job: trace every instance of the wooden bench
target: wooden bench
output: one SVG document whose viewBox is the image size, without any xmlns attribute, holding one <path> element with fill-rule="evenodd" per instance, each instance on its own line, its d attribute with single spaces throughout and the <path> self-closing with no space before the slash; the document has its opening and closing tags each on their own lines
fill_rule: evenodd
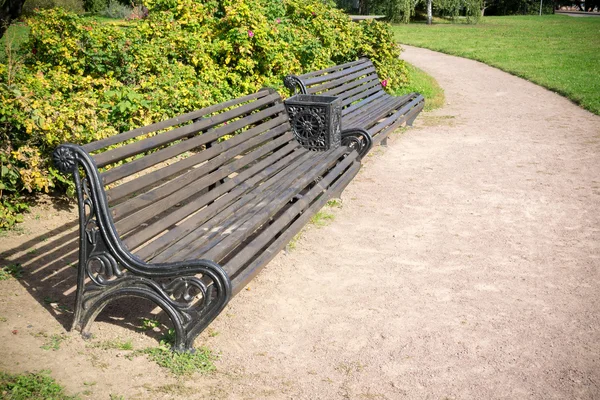
<svg viewBox="0 0 600 400">
<path fill-rule="evenodd" d="M 371 135 L 374 144 L 387 144 L 387 136 L 404 123 L 410 126 L 424 106 L 424 97 L 416 92 L 403 96 L 393 96 L 386 93 L 373 64 L 368 58 L 362 58 L 356 61 L 301 75 L 287 75 L 284 80 L 284 85 L 294 93 L 337 96 L 342 98 L 342 131 L 357 130 L 363 130 Z"/>
<path fill-rule="evenodd" d="M 253 94 L 84 145 L 63 144 L 54 151 L 54 162 L 61 171 L 73 173 L 78 193 L 80 227 L 78 281 L 73 327 L 88 337 L 90 326 L 100 311 L 109 303 L 130 296 L 151 300 L 163 309 L 173 322 L 177 337 L 174 350 L 191 350 L 195 338 L 220 313 L 232 296 L 239 292 L 287 243 L 330 198 L 338 196 L 360 169 L 359 153 L 344 145 L 355 144 L 356 137 L 345 135 L 341 147 L 324 152 L 307 151 L 294 139 L 281 97 L 270 88 Z"/>
</svg>

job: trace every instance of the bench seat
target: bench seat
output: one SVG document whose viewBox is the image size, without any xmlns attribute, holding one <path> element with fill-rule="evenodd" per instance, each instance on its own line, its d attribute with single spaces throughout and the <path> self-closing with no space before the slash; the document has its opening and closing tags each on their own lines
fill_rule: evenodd
<svg viewBox="0 0 600 400">
<path fill-rule="evenodd" d="M 67 144 L 58 147 L 54 155 L 55 164 L 63 171 L 73 173 L 78 191 L 80 218 L 80 261 L 73 327 L 86 335 L 95 317 L 108 303 L 130 296 L 146 298 L 160 306 L 172 320 L 177 334 L 176 350 L 191 349 L 195 338 L 221 311 L 231 297 L 238 293 L 302 228 L 308 221 L 330 198 L 338 196 L 360 169 L 360 158 L 357 152 L 346 146 L 324 152 L 307 151 L 294 139 L 281 97 L 270 88 L 256 93 L 82 146 Z"/>
<path fill-rule="evenodd" d="M 385 144 L 390 133 L 405 123 L 410 126 L 418 114 L 424 107 L 424 97 L 417 93 L 412 93 L 402 96 L 393 96 L 385 92 L 380 79 L 372 62 L 365 57 L 359 60 L 347 63 L 297 76 L 289 74 L 284 80 L 285 86 L 295 93 L 336 96 L 342 99 L 342 131 L 359 130 L 364 130 L 372 136 L 374 144 Z"/>
</svg>

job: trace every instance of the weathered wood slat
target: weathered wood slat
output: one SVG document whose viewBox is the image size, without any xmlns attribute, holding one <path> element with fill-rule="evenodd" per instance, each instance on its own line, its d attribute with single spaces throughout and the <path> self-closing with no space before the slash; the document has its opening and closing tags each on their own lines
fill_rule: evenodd
<svg viewBox="0 0 600 400">
<path fill-rule="evenodd" d="M 293 221 L 290 226 L 283 231 L 268 247 L 262 250 L 256 250 L 261 243 L 267 240 L 259 236 L 244 249 L 253 247 L 252 251 L 249 251 L 245 254 L 239 253 L 239 260 L 232 259 L 225 267 L 230 270 L 241 271 L 232 279 L 233 295 L 237 294 L 241 290 L 276 256 L 295 235 L 297 235 L 308 222 L 312 216 L 326 204 L 329 198 L 325 196 L 321 196 L 294 221 L 295 210 L 284 217 L 287 220 Z M 341 192 L 358 172 L 360 168 L 360 164 L 354 163 L 345 173 L 342 178 L 335 183 L 329 190 L 334 193 Z M 240 265 L 243 260 L 255 255 L 258 254 L 251 264 L 242 269 Z M 271 237 L 273 233 L 269 232 L 264 234 L 266 238 Z"/>
<path fill-rule="evenodd" d="M 247 245 L 226 263 L 224 266 L 225 271 L 231 276 L 235 276 L 243 265 L 254 256 L 270 242 L 272 238 L 285 229 L 287 225 L 293 221 L 310 203 L 326 190 L 327 190 L 334 180 L 338 179 L 342 173 L 356 161 L 355 156 L 349 156 L 340 162 L 298 201 L 294 203 L 265 230 L 249 244 Z M 333 164 L 338 160 L 331 160 L 336 156 L 330 155 L 329 165 Z"/>
<path fill-rule="evenodd" d="M 411 109 L 421 102 L 422 102 L 422 98 L 419 96 L 414 99 L 405 105 L 393 114 L 376 125 L 369 130 L 369 132 L 378 132 L 386 126 L 391 124 L 395 121 L 400 117 L 404 115 Z"/>
<path fill-rule="evenodd" d="M 281 209 L 282 205 L 286 204 L 316 177 L 321 175 L 336 162 L 339 157 L 345 152 L 345 149 L 340 148 L 331 151 L 330 158 L 323 160 L 318 164 L 314 166 L 310 174 L 308 174 L 295 181 L 293 186 L 287 189 L 284 194 L 275 201 L 269 202 L 267 206 L 234 232 L 233 232 L 208 251 L 201 254 L 210 259 L 222 259 L 230 252 L 232 248 L 240 244 L 245 237 L 253 232 L 262 225 L 277 211 Z M 188 256 L 193 256 L 200 253 L 193 252 Z"/>
<path fill-rule="evenodd" d="M 369 97 L 363 97 L 361 93 L 355 96 L 355 102 L 349 105 L 342 110 L 342 122 L 344 126 L 348 120 L 352 118 L 352 114 L 371 103 L 381 98 L 385 98 L 387 95 L 386 93 L 381 91 L 377 88 L 373 88 L 364 93 Z"/>
<path fill-rule="evenodd" d="M 425 103 L 421 102 L 416 106 L 414 107 L 403 116 L 397 119 L 394 123 L 390 125 L 380 129 L 374 138 L 374 143 L 377 144 L 383 140 L 388 134 L 392 132 L 399 127 L 404 123 L 409 121 L 415 118 L 418 113 L 422 111 Z"/>
<path fill-rule="evenodd" d="M 253 199 L 260 194 L 259 187 L 263 185 L 261 182 L 268 179 L 277 174 L 283 169 L 287 168 L 286 163 L 296 164 L 303 161 L 306 157 L 310 157 L 305 150 L 301 151 L 296 151 L 276 163 L 237 188 L 208 206 L 197 214 L 182 223 L 157 240 L 159 244 L 173 240 L 166 246 L 162 246 L 161 252 L 155 252 L 156 257 L 151 262 L 163 262 L 171 260 L 174 256 L 185 248 L 189 247 L 189 244 L 206 233 L 204 223 L 221 212 L 232 204 L 238 202 L 242 205 Z"/>
<path fill-rule="evenodd" d="M 274 163 L 279 164 L 277 160 L 281 155 L 281 151 L 266 158 L 259 163 L 246 170 L 232 179 L 228 179 L 224 183 L 180 207 L 173 208 L 168 215 L 164 215 L 156 222 L 151 224 L 141 232 L 137 232 L 131 237 L 127 239 L 126 243 L 136 247 L 177 223 L 184 227 L 191 223 L 195 224 L 201 222 L 204 227 L 207 221 L 227 207 L 229 203 L 237 201 L 243 195 L 247 195 L 247 191 L 252 189 L 257 182 L 256 173 L 262 169 L 262 174 L 270 172 L 270 168 L 264 169 L 264 164 Z M 157 240 L 159 245 L 168 241 L 174 241 L 182 229 L 174 227 L 165 235 Z M 284 148 L 286 153 L 293 149 L 291 144 Z M 245 184 L 245 179 L 250 182 Z M 217 211 L 217 207 L 222 208 Z M 187 216 L 191 218 L 186 220 Z"/>
<path fill-rule="evenodd" d="M 186 255 L 186 258 L 193 258 L 197 257 L 201 254 L 210 259 L 221 260 L 234 248 L 238 246 L 245 238 L 269 220 L 274 215 L 305 187 L 318 176 L 318 172 L 322 173 L 329 165 L 321 154 L 313 156 L 310 165 L 312 169 L 309 174 L 307 169 L 304 175 L 296 176 L 292 179 L 293 185 L 287 186 L 283 192 L 276 191 L 266 196 L 263 200 L 262 207 L 249 219 L 243 224 L 237 227 L 235 231 L 227 232 L 201 248 L 197 249 Z"/>
<path fill-rule="evenodd" d="M 225 102 L 188 113 L 163 121 L 139 128 L 103 139 L 81 146 L 86 152 L 91 153 L 102 149 L 137 137 L 143 135 L 154 132 L 187 122 L 204 116 L 212 113 L 221 111 L 227 108 L 249 101 L 261 98 L 270 94 L 269 90 L 261 90 L 259 92 Z"/>
<path fill-rule="evenodd" d="M 361 64 L 370 62 L 371 61 L 365 58 L 361 58 L 361 59 L 343 64 L 338 65 L 334 66 L 324 69 L 307 73 L 302 75 L 303 78 L 309 78 L 330 73 L 330 72 L 337 71 L 350 68 Z"/>
<path fill-rule="evenodd" d="M 352 114 L 347 116 L 348 124 L 358 126 L 369 127 L 388 115 L 393 111 L 400 107 L 405 103 L 405 99 L 385 95 L 367 105 L 358 109 Z"/>
<path fill-rule="evenodd" d="M 356 72 L 363 71 L 371 70 L 373 64 L 365 63 L 363 64 L 357 65 L 343 70 L 329 73 L 328 74 L 306 79 L 302 79 L 307 87 L 309 87 L 321 83 L 331 81 Z"/>
<path fill-rule="evenodd" d="M 209 148 L 182 160 L 180 160 L 169 165 L 131 180 L 124 184 L 118 186 L 107 191 L 107 197 L 111 203 L 162 180 L 186 170 L 207 161 L 214 163 L 213 159 L 224 152 L 244 142 L 247 138 L 251 138 L 267 130 L 272 130 L 275 134 L 284 132 L 290 128 L 287 120 L 287 116 L 283 114 L 260 125 L 243 132 L 235 137 L 222 142 L 214 144 Z"/>
<path fill-rule="evenodd" d="M 137 211 L 115 223 L 117 230 L 123 234 L 130 231 L 151 218 L 165 211 L 170 207 L 184 201 L 198 192 L 198 188 L 203 188 L 215 183 L 241 168 L 246 166 L 269 153 L 274 149 L 290 141 L 292 136 L 289 132 L 271 141 L 252 152 L 212 172 L 214 165 L 203 165 L 154 190 L 120 204 L 113 209 L 113 214 L 124 213 L 133 210 Z M 251 147 L 260 143 L 261 136 L 243 144 L 244 147 Z M 230 153 L 218 156 L 222 162 L 231 159 Z M 173 187 L 177 187 L 179 189 L 173 192 Z"/>
<path fill-rule="evenodd" d="M 376 75 L 370 75 L 354 80 L 345 85 L 321 92 L 320 94 L 328 96 L 337 96 L 344 100 L 356 94 L 369 89 L 376 86 L 381 87 L 380 83 Z"/>
<path fill-rule="evenodd" d="M 374 67 L 372 66 L 348 75 L 344 75 L 340 77 L 326 82 L 319 85 L 316 85 L 308 88 L 309 93 L 322 93 L 328 90 L 334 89 L 349 83 L 361 77 L 367 76 L 368 77 L 377 79 L 377 75 Z"/>
<path fill-rule="evenodd" d="M 111 163 L 117 162 L 127 158 L 156 148 L 159 146 L 221 124 L 230 120 L 244 115 L 273 102 L 279 99 L 279 94 L 272 94 L 250 103 L 249 103 L 228 111 L 224 113 L 201 119 L 190 125 L 186 125 L 176 129 L 113 149 L 94 156 L 96 164 L 100 168 Z M 238 129 L 248 124 L 247 120 L 237 120 L 231 124 L 232 126 L 223 126 L 227 130 Z M 197 144 L 193 148 L 205 144 L 209 142 L 202 135 L 189 140 Z M 252 114 L 247 118 L 259 120 L 256 114 Z"/>
</svg>

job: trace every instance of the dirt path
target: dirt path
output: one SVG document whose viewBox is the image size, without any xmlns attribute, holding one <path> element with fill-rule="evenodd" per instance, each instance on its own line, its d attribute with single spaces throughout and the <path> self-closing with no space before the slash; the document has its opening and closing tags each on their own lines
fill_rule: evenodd
<svg viewBox="0 0 600 400">
<path fill-rule="evenodd" d="M 61 317 L 55 303 L 44 305 L 34 283 L 0 282 L 0 369 L 16 371 L 48 369 L 72 393 L 80 393 L 83 398 L 108 399 L 111 394 L 129 398 L 334 399 L 446 399 L 529 398 L 540 399 L 600 399 L 600 118 L 584 111 L 558 95 L 480 63 L 407 46 L 404 58 L 434 76 L 445 90 L 448 106 L 418 118 L 416 128 L 394 137 L 387 149 L 375 149 L 357 178 L 345 191 L 343 207 L 332 211 L 336 219 L 324 228 L 309 228 L 294 250 L 280 255 L 241 293 L 198 341 L 221 354 L 216 374 L 176 379 L 142 357 L 129 361 L 122 351 L 93 348 L 76 334 L 68 334 L 57 351 L 39 349 L 51 334 L 61 334 L 70 317 Z M 114 323 L 99 322 L 93 330 L 98 340 L 132 339 L 135 347 L 157 345 L 155 340 Z M 3 249 L 27 240 L 42 229 L 39 222 L 29 220 L 30 235 L 3 238 Z M 24 265 L 30 276 L 45 269 L 34 262 Z M 57 211 L 57 218 L 64 218 L 65 211 Z"/>
</svg>

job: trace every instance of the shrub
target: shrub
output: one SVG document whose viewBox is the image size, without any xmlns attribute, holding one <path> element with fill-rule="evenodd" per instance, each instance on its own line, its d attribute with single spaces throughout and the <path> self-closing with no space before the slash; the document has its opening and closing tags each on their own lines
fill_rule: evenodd
<svg viewBox="0 0 600 400">
<path fill-rule="evenodd" d="M 104 17 L 119 19 L 129 19 L 131 16 L 133 10 L 132 7 L 125 5 L 115 1 L 110 1 L 108 5 L 101 13 Z"/>
<path fill-rule="evenodd" d="M 23 5 L 23 15 L 30 16 L 34 14 L 35 10 L 48 9 L 60 7 L 68 11 L 80 14 L 84 12 L 84 5 L 82 0 L 27 0 Z"/>
<path fill-rule="evenodd" d="M 61 143 L 68 142 L 82 144 L 258 90 L 264 86 L 282 87 L 283 77 L 289 73 L 301 73 L 356 59 L 363 55 L 371 57 L 391 90 L 406 84 L 406 70 L 388 26 L 377 22 L 353 23 L 344 13 L 318 0 L 222 0 L 145 0 L 149 16 L 127 22 L 127 26 L 102 23 L 59 9 L 41 11 L 27 21 L 30 28 L 29 41 L 20 47 L 21 62 L 0 64 L 0 134 L 3 138 L 0 152 L 6 172 L 1 175 L 2 203 L 12 204 L 23 193 L 53 190 L 73 190 L 70 181 L 57 172 L 49 161 L 52 150 Z M 145 9 L 139 8 L 137 17 L 143 17 Z"/>
</svg>

